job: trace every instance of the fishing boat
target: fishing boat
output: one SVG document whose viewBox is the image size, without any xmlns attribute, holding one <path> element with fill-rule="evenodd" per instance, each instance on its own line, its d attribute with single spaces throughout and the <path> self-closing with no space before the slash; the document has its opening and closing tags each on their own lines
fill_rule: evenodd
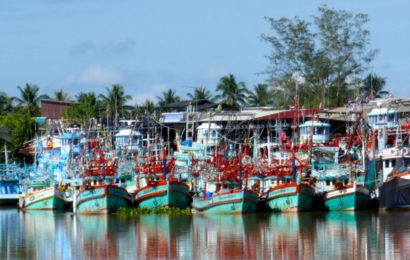
<svg viewBox="0 0 410 260">
<path fill-rule="evenodd" d="M 379 108 L 374 108 L 368 115 L 369 124 L 372 129 L 372 140 L 370 150 L 371 150 L 375 161 L 380 161 L 379 166 L 381 174 L 379 178 L 380 182 L 377 190 L 379 201 L 379 208 L 383 210 L 400 209 L 405 209 L 410 207 L 410 177 L 409 173 L 410 165 L 410 144 L 408 140 L 409 136 L 408 132 L 410 125 L 408 122 L 400 126 L 400 114 L 399 110 L 392 108 L 384 108 L 379 104 Z"/>
<path fill-rule="evenodd" d="M 238 187 L 228 187 L 218 191 L 214 193 L 204 193 L 207 195 L 204 197 L 194 197 L 193 200 L 192 207 L 195 211 L 199 213 L 215 214 L 235 214 L 252 213 L 256 212 L 258 201 L 259 203 L 259 197 L 257 193 L 253 191 L 249 190 L 245 190 Z"/>
<path fill-rule="evenodd" d="M 68 162 L 72 156 L 79 154 L 79 134 L 69 133 L 65 133 L 60 136 L 46 136 L 35 139 L 35 164 L 28 169 L 29 174 L 25 180 L 25 186 L 26 192 L 19 200 L 19 208 L 30 210 L 63 210 L 65 203 L 65 193 L 66 187 L 62 185 L 67 170 Z"/>
<path fill-rule="evenodd" d="M 140 150 L 142 143 L 142 135 L 139 131 L 135 130 L 135 120 L 121 120 L 120 123 L 122 124 L 127 123 L 115 135 L 115 151 L 118 158 L 118 166 L 116 176 L 120 186 L 126 189 L 129 194 L 133 194 L 137 189 L 136 185 L 137 173 L 135 170 L 135 159 L 134 154 Z"/>
<path fill-rule="evenodd" d="M 38 186 L 38 189 L 34 188 L 35 184 L 30 191 L 27 192 L 24 196 L 20 197 L 19 206 L 20 208 L 30 210 L 61 210 L 64 208 L 65 200 L 65 195 L 63 190 L 58 187 L 45 187 L 42 185 Z"/>
<path fill-rule="evenodd" d="M 256 212 L 260 200 L 257 192 L 247 188 L 247 178 L 246 174 L 250 172 L 251 165 L 242 165 L 242 156 L 240 155 L 236 158 L 232 158 L 227 161 L 221 162 L 223 154 L 222 156 L 216 148 L 214 161 L 216 165 L 210 165 L 210 167 L 202 172 L 197 184 L 199 192 L 193 198 L 192 207 L 196 212 L 206 214 L 240 214 Z"/>
<path fill-rule="evenodd" d="M 293 160 L 291 167 L 284 165 L 276 166 L 273 171 L 274 175 L 266 178 L 265 182 L 268 189 L 262 196 L 272 211 L 287 212 L 291 212 L 308 211 L 312 210 L 315 193 L 315 188 L 309 181 L 305 181 L 305 179 L 298 176 L 295 160 Z"/>
<path fill-rule="evenodd" d="M 152 209 L 162 207 L 174 207 L 183 209 L 189 207 L 191 196 L 189 192 L 189 186 L 172 172 L 175 161 L 172 157 L 168 160 L 165 148 L 164 148 L 160 159 L 158 155 L 146 156 L 138 156 L 137 160 L 140 161 L 137 172 L 139 172 L 137 183 L 137 187 L 139 187 L 135 192 L 134 196 L 135 202 L 139 207 Z"/>
<path fill-rule="evenodd" d="M 15 163 L 9 164 L 8 159 L 8 151 L 5 145 L 5 163 L 0 165 L 0 205 L 17 205 L 20 196 L 22 195 L 23 191 L 22 181 L 23 181 L 25 176 L 25 172 L 26 172 L 24 168 L 20 167 Z"/>
<path fill-rule="evenodd" d="M 109 213 L 115 211 L 119 208 L 128 206 L 132 203 L 132 198 L 125 189 L 114 184 L 115 173 L 117 165 L 115 159 L 109 157 L 109 153 L 105 153 L 100 146 L 99 142 L 95 140 L 90 140 L 88 145 L 92 151 L 92 159 L 84 162 L 83 179 L 83 185 L 74 197 L 73 204 L 73 209 L 75 213 L 84 214 Z"/>
</svg>

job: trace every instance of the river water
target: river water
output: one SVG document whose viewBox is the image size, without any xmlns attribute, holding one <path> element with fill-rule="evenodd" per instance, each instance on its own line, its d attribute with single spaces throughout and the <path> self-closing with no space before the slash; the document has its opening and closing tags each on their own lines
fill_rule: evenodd
<svg viewBox="0 0 410 260">
<path fill-rule="evenodd" d="M 187 215 L 144 215 L 132 218 L 126 218 L 113 215 L 76 216 L 70 213 L 58 213 L 37 211 L 24 212 L 13 209 L 0 209 L 0 259 L 88 259 L 92 258 L 127 259 L 302 259 L 379 259 L 410 258 L 410 212 L 347 212 L 283 214 L 253 214 L 241 216 L 220 215 L 216 216 Z"/>
</svg>

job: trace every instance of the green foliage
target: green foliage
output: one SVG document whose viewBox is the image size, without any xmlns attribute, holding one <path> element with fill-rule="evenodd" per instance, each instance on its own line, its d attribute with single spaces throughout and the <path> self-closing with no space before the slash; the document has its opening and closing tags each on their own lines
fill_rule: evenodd
<svg viewBox="0 0 410 260">
<path fill-rule="evenodd" d="M 81 92 L 77 97 L 77 103 L 72 104 L 70 107 L 65 110 L 63 114 L 63 118 L 67 120 L 71 123 L 79 124 L 87 128 L 92 125 L 94 119 L 98 118 L 98 109 L 99 105 L 96 96 L 94 92 L 87 92 L 89 93 Z"/>
<path fill-rule="evenodd" d="M 39 104 L 40 100 L 43 99 L 50 98 L 46 95 L 39 95 L 39 91 L 40 89 L 37 85 L 29 84 L 31 83 L 26 83 L 25 87 L 23 88 L 19 86 L 17 88 L 19 89 L 20 93 L 20 97 L 14 97 L 13 100 L 17 101 L 18 105 L 24 107 L 30 116 L 34 117 L 40 115 L 40 111 Z"/>
<path fill-rule="evenodd" d="M 354 82 L 357 76 L 364 72 L 378 51 L 369 49 L 369 31 L 363 27 L 369 21 L 366 14 L 355 14 L 346 11 L 333 9 L 323 5 L 319 10 L 319 15 L 313 17 L 313 22 L 307 22 L 297 17 L 293 19 L 283 18 L 279 19 L 267 18 L 275 35 L 262 35 L 262 38 L 272 46 L 272 52 L 268 57 L 271 65 L 266 69 L 270 76 L 270 80 L 275 86 L 275 96 L 289 96 L 295 90 L 291 87 L 297 82 L 300 97 L 310 97 L 312 92 L 321 99 L 315 97 L 302 104 L 306 106 L 317 106 L 321 104 L 327 106 L 337 106 L 345 104 L 353 92 L 350 82 Z M 278 98 L 275 103 L 290 104 L 289 100 Z"/>
<path fill-rule="evenodd" d="M 183 209 L 166 207 L 152 208 L 154 209 L 143 208 L 137 207 L 139 208 L 122 208 L 118 209 L 116 213 L 121 216 L 136 216 L 150 214 L 159 214 L 178 215 L 191 215 L 192 213 L 190 208 Z"/>
<path fill-rule="evenodd" d="M 70 101 L 69 94 L 64 91 L 64 90 L 61 89 L 54 92 L 54 99 L 58 100 L 59 101 Z"/>
<path fill-rule="evenodd" d="M 11 136 L 10 146 L 9 148 L 13 151 L 21 147 L 25 141 L 32 139 L 34 136 L 35 123 L 33 119 L 29 114 L 26 108 L 17 108 L 14 112 L 0 117 L 0 125 L 10 130 L 6 133 Z"/>
<path fill-rule="evenodd" d="M 363 81 L 363 85 L 361 88 L 361 94 L 365 97 L 369 96 L 371 97 L 375 97 L 377 93 L 381 91 L 384 87 L 386 83 L 386 79 L 375 74 L 368 74 L 366 78 Z"/>
<path fill-rule="evenodd" d="M 157 98 L 158 100 L 158 104 L 160 107 L 177 102 L 178 102 L 181 100 L 179 96 L 176 95 L 176 91 L 171 89 L 166 90 L 168 91 L 163 91 L 162 94 L 162 96 L 158 96 Z"/>
<path fill-rule="evenodd" d="M 209 101 L 213 101 L 214 97 L 213 99 L 212 95 L 209 90 L 208 90 L 204 87 L 196 87 L 193 92 L 194 93 L 187 93 L 187 95 L 190 99 L 195 100 L 200 100 L 205 99 Z"/>
<path fill-rule="evenodd" d="M 100 94 L 99 97 L 102 102 L 105 109 L 105 115 L 113 126 L 116 128 L 118 127 L 118 122 L 119 118 L 127 113 L 126 108 L 127 110 L 126 103 L 127 101 L 133 98 L 129 95 L 125 95 L 123 86 L 118 84 L 114 84 L 111 88 L 106 88 L 107 92 L 107 95 Z"/>
<path fill-rule="evenodd" d="M 219 83 L 216 88 L 217 91 L 221 93 L 215 97 L 222 103 L 233 106 L 239 108 L 244 105 L 246 105 L 248 91 L 244 82 L 237 82 L 235 78 L 232 74 L 227 75 L 221 78 Z"/>
<path fill-rule="evenodd" d="M 13 108 L 12 103 L 12 98 L 9 97 L 6 93 L 2 92 L 0 92 L 0 115 L 4 115 L 11 112 Z"/>
<path fill-rule="evenodd" d="M 252 106 L 265 106 L 272 105 L 273 101 L 274 93 L 271 88 L 270 90 L 267 84 L 259 84 L 255 86 L 253 91 L 250 91 L 248 98 L 248 103 Z"/>
<path fill-rule="evenodd" d="M 139 105 L 135 105 L 134 109 L 134 113 L 135 111 L 137 117 L 141 119 L 144 119 L 146 115 L 149 115 L 158 116 L 154 114 L 157 112 L 155 102 L 147 98 L 143 104 Z"/>
</svg>

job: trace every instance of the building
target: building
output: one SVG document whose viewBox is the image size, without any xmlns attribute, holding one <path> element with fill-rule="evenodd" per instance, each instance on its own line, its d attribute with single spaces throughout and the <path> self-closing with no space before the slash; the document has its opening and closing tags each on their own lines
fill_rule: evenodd
<svg viewBox="0 0 410 260">
<path fill-rule="evenodd" d="M 62 101 L 48 99 L 44 99 L 42 100 L 41 101 L 41 115 L 49 119 L 61 119 L 62 116 L 64 111 L 72 104 L 72 102 Z"/>
</svg>

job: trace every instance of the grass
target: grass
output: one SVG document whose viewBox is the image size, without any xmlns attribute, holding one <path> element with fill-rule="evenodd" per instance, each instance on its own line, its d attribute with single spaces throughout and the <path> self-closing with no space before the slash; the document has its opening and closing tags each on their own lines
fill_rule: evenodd
<svg viewBox="0 0 410 260">
<path fill-rule="evenodd" d="M 122 208 L 118 209 L 116 213 L 121 216 L 136 216 L 150 214 L 159 214 L 178 215 L 191 215 L 191 209 L 189 208 L 184 209 L 165 207 L 155 208 L 151 209 L 145 208 L 141 208 L 137 207 L 139 208 Z"/>
</svg>

